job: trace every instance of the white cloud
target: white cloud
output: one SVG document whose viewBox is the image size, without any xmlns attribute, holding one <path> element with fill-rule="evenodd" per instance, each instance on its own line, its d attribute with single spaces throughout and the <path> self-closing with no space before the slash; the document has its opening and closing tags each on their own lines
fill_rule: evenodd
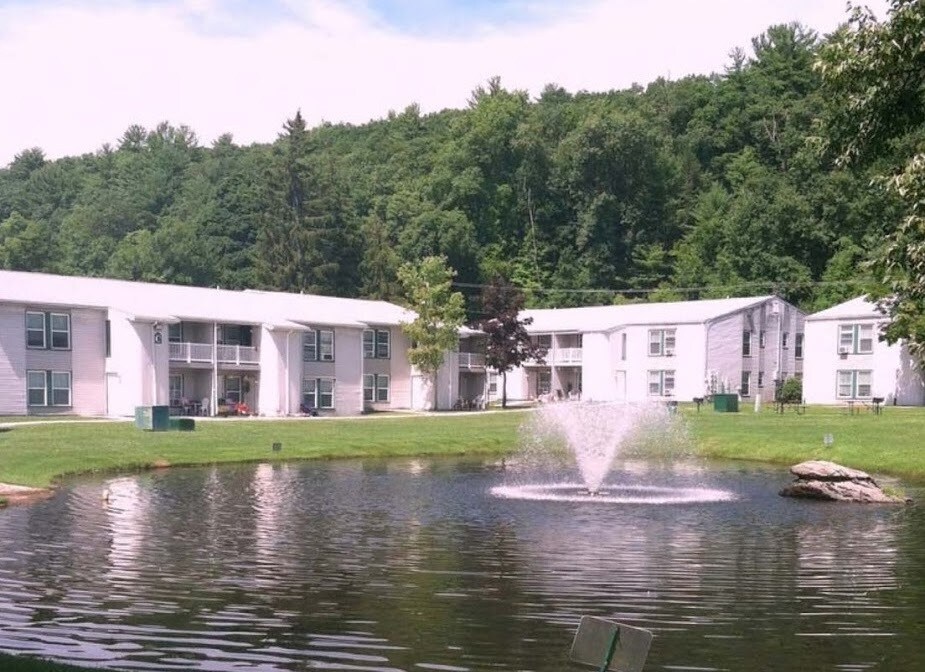
<svg viewBox="0 0 925 672">
<path fill-rule="evenodd" d="M 826 33 L 845 18 L 844 0 L 590 0 L 584 7 L 520 26 L 486 26 L 466 37 L 408 36 L 388 27 L 352 3 L 315 0 L 290 0 L 291 19 L 228 30 L 227 16 L 203 27 L 220 4 L 215 0 L 178 0 L 151 5 L 120 4 L 94 8 L 90 0 L 57 5 L 12 6 L 0 10 L 0 85 L 5 101 L 0 107 L 0 166 L 26 147 L 41 146 L 51 158 L 94 151 L 105 142 L 115 142 L 130 123 L 152 126 L 162 120 L 190 125 L 206 143 L 226 131 L 242 143 L 273 140 L 285 119 L 300 107 L 309 124 L 323 120 L 361 123 L 417 101 L 425 111 L 464 106 L 472 88 L 498 74 L 508 88 L 525 88 L 535 95 L 549 81 L 573 90 L 608 90 L 664 76 L 673 78 L 721 70 L 732 46 L 748 46 L 750 38 L 772 24 L 797 20 Z"/>
</svg>

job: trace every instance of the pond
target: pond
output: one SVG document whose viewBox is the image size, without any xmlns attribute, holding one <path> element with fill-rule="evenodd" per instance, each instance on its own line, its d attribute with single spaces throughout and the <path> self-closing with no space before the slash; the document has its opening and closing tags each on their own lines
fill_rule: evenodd
<svg viewBox="0 0 925 672">
<path fill-rule="evenodd" d="M 120 478 L 70 481 L 51 501 L 0 512 L 0 650 L 127 670 L 283 671 L 288 670 L 564 670 L 573 630 L 582 614 L 613 618 L 650 629 L 655 635 L 646 670 L 925 670 L 925 519 L 922 507 L 883 507 L 824 504 L 785 500 L 775 493 L 790 478 L 784 469 L 737 464 L 621 465 L 610 477 L 627 483 L 718 488 L 734 495 L 732 501 L 666 504 L 507 500 L 491 494 L 511 473 L 480 462 L 449 460 L 394 460 L 303 463 L 167 470 Z"/>
</svg>

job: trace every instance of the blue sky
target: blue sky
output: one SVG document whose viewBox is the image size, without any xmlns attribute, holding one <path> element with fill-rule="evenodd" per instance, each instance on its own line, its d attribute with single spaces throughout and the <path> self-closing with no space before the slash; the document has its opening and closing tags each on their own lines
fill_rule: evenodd
<svg viewBox="0 0 925 672">
<path fill-rule="evenodd" d="M 0 0 L 0 87 L 7 102 L 0 107 L 0 167 L 24 149 L 39 145 L 51 158 L 96 151 L 104 143 L 116 141 L 131 123 L 151 127 L 162 121 L 191 126 L 205 145 L 227 131 L 240 143 L 273 141 L 284 121 L 300 108 L 309 124 L 323 121 L 363 123 L 415 103 L 425 112 L 464 106 L 472 90 L 497 75 L 505 86 L 537 94 L 550 82 L 571 90 L 605 91 L 665 78 L 722 71 L 734 46 L 749 47 L 750 39 L 775 23 L 798 21 L 826 33 L 846 18 L 845 0 L 403 0 Z M 881 14 L 887 0 L 868 0 Z"/>
</svg>

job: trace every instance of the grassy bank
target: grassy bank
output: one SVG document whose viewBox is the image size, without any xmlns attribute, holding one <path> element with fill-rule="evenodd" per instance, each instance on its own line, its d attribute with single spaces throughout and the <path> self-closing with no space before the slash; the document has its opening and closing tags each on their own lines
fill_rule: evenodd
<svg viewBox="0 0 925 672">
<path fill-rule="evenodd" d="M 0 433 L 0 482 L 45 486 L 61 475 L 82 472 L 140 469 L 158 465 L 187 465 L 229 462 L 346 457 L 475 454 L 504 454 L 516 449 L 518 427 L 529 415 L 525 410 L 494 413 L 325 420 L 200 422 L 192 433 L 138 431 L 129 423 L 53 424 L 16 427 Z M 708 457 L 759 460 L 787 465 L 811 458 L 828 459 L 869 471 L 925 481 L 925 409 L 887 408 L 882 415 L 865 414 L 848 416 L 838 408 L 809 408 L 805 414 L 763 412 L 717 413 L 707 408 L 698 413 L 691 407 L 684 407 L 681 412 L 688 421 L 698 454 Z M 833 434 L 833 446 L 824 447 L 824 434 Z M 274 441 L 283 444 L 279 452 L 272 451 Z"/>
<path fill-rule="evenodd" d="M 516 440 L 516 430 L 527 414 L 521 410 L 486 414 L 422 416 L 396 416 L 330 420 L 312 419 L 284 421 L 235 420 L 199 422 L 194 432 L 143 432 L 127 422 L 98 423 L 45 424 L 16 427 L 0 433 L 0 482 L 46 487 L 58 476 L 81 472 L 140 469 L 161 464 L 186 465 L 249 461 L 377 456 L 500 454 L 510 451 Z M 277 453 L 271 449 L 275 441 L 283 446 Z"/>
</svg>

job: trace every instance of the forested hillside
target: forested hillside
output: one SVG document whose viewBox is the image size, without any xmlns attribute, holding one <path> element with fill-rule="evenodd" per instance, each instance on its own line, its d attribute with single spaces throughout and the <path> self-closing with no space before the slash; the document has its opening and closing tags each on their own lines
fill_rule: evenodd
<svg viewBox="0 0 925 672">
<path fill-rule="evenodd" d="M 792 25 L 772 27 L 752 41 L 751 51 L 733 50 L 725 72 L 603 93 L 571 93 L 551 84 L 535 99 L 492 80 L 472 93 L 469 108 L 422 115 L 415 106 L 363 126 L 325 125 L 309 130 L 296 110 L 272 145 L 237 146 L 229 134 L 204 148 L 190 129 L 163 124 L 152 131 L 131 125 L 117 143 L 81 157 L 47 161 L 40 149 L 24 149 L 0 175 L 0 267 L 228 287 L 261 287 L 349 296 L 395 298 L 399 263 L 438 253 L 446 255 L 467 295 L 478 295 L 475 286 L 499 274 L 528 289 L 529 304 L 560 306 L 641 298 L 631 290 L 660 288 L 654 298 L 756 294 L 777 291 L 810 310 L 861 292 L 859 264 L 897 224 L 899 206 L 869 183 L 902 149 L 900 140 L 874 165 L 838 171 L 812 140 L 815 121 L 827 108 L 813 64 L 820 40 L 810 29 Z M 560 291 L 576 289 L 618 290 L 611 293 Z"/>
</svg>

